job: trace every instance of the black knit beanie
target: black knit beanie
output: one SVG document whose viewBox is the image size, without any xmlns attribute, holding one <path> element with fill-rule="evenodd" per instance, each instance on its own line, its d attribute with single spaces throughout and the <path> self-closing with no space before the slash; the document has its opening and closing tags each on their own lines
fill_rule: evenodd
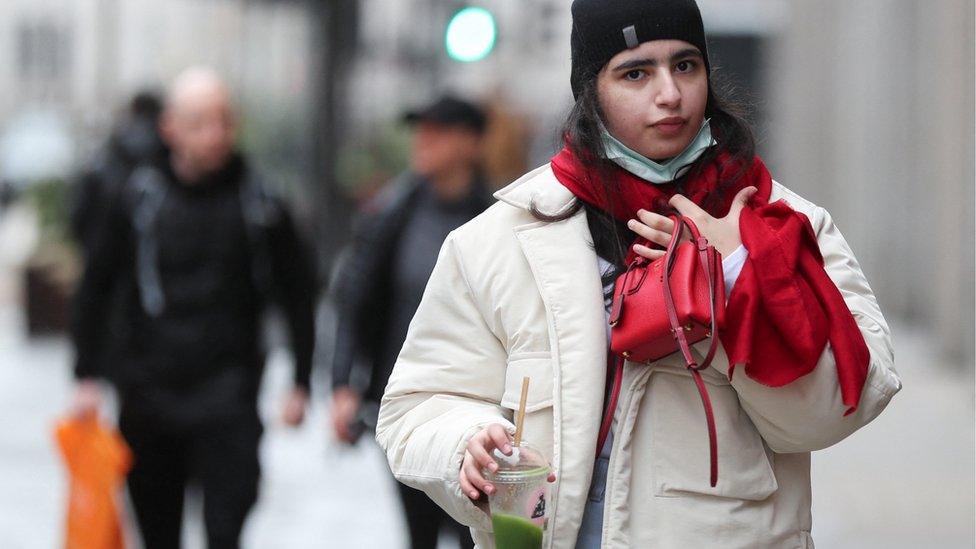
<svg viewBox="0 0 976 549">
<path fill-rule="evenodd" d="M 687 42 L 697 47 L 702 53 L 707 74 L 709 67 L 704 28 L 700 12 L 695 0 L 574 0 L 571 8 L 573 24 L 571 36 L 572 67 L 571 72 L 571 82 L 574 98 L 578 98 L 586 81 L 596 75 L 611 58 L 620 52 L 637 46 L 644 42 L 661 39 L 675 39 Z"/>
</svg>

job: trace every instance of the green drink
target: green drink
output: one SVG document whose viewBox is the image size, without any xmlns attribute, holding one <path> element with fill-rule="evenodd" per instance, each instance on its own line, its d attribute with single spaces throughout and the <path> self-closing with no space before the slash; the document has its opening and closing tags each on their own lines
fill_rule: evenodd
<svg viewBox="0 0 976 549">
<path fill-rule="evenodd" d="M 489 498 L 496 549 L 541 549 L 547 521 L 548 479 L 551 468 L 541 453 L 527 445 L 513 446 L 512 456 L 506 456 L 495 450 L 495 460 L 499 467 L 495 472 L 486 471 L 486 477 L 495 488 Z"/>
<path fill-rule="evenodd" d="M 543 529 L 526 519 L 521 517 L 503 514 L 492 514 L 492 521 L 495 539 L 496 549 L 542 549 Z"/>
</svg>

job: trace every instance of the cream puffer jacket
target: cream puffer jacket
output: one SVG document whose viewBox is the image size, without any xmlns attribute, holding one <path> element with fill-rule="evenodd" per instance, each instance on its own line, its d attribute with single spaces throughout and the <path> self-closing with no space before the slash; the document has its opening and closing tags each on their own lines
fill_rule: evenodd
<svg viewBox="0 0 976 549">
<path fill-rule="evenodd" d="M 548 529 L 543 547 L 569 549 L 575 546 L 594 466 L 594 453 L 604 397 L 608 345 L 604 304 L 597 260 L 583 210 L 561 222 L 540 222 L 530 214 L 530 204 L 548 216 L 567 212 L 574 200 L 546 164 L 495 194 L 500 202 L 447 237 L 383 398 L 376 435 L 398 480 L 425 492 L 459 522 L 470 526 L 478 547 L 493 548 L 489 515 L 459 491 L 458 473 L 468 438 L 490 423 L 511 424 L 523 376 L 531 376 L 524 438 L 547 453 L 559 477 L 551 487 Z M 782 198 L 809 218 L 816 232 L 829 277 L 836 283 L 860 328 L 871 354 L 868 378 L 857 411 L 845 418 L 834 361 L 829 345 L 813 372 L 786 386 L 775 389 L 758 384 L 738 369 L 729 383 L 726 356 L 721 349 L 705 375 L 717 424 L 720 478 L 716 487 L 709 487 L 707 433 L 699 395 L 677 354 L 651 364 L 627 364 L 618 407 L 604 503 L 603 548 L 812 548 L 810 452 L 833 445 L 876 417 L 902 385 L 895 371 L 888 326 L 848 244 L 824 210 L 774 182 L 771 202 Z"/>
</svg>

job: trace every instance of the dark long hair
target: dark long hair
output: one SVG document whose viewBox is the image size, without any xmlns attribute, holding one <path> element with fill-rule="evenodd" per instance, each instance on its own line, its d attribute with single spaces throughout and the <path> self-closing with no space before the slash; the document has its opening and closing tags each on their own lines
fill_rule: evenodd
<svg viewBox="0 0 976 549">
<path fill-rule="evenodd" d="M 685 182 L 712 162 L 721 151 L 730 154 L 729 161 L 742 166 L 729 177 L 721 181 L 701 206 L 705 209 L 722 202 L 726 194 L 747 171 L 755 154 L 755 138 L 746 117 L 747 111 L 744 104 L 731 100 L 733 89 L 719 80 L 717 86 L 713 73 L 709 78 L 705 117 L 709 119 L 717 145 L 707 150 L 689 169 L 685 174 L 673 183 L 675 191 L 681 193 Z M 584 84 L 579 96 L 569 113 L 561 129 L 565 144 L 584 165 L 588 173 L 595 175 L 608 203 L 612 206 L 617 198 L 617 191 L 610 174 L 616 165 L 606 159 L 601 133 L 601 124 L 604 119 L 597 92 L 597 78 L 594 76 Z M 603 285 L 609 285 L 623 269 L 628 248 L 635 239 L 635 235 L 622 223 L 600 209 L 578 200 L 570 210 L 558 216 L 546 216 L 533 206 L 530 211 L 538 220 L 554 222 L 565 220 L 584 208 L 597 255 L 612 264 L 613 268 L 603 275 Z M 664 213 L 672 213 L 665 203 L 652 205 L 655 210 Z"/>
</svg>

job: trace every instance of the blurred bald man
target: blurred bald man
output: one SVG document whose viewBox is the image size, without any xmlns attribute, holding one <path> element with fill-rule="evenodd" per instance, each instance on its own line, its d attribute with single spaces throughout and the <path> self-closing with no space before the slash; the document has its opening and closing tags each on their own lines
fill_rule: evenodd
<svg viewBox="0 0 976 549">
<path fill-rule="evenodd" d="M 161 162 L 137 168 L 111 204 L 108 217 L 94 243 L 75 303 L 73 333 L 77 353 L 74 373 L 79 381 L 72 409 L 78 417 L 96 416 L 102 399 L 102 380 L 110 381 L 118 391 L 120 406 L 119 429 L 136 455 L 127 483 L 146 549 L 179 547 L 185 487 L 192 481 L 202 488 L 204 519 L 210 549 L 238 547 L 243 523 L 256 500 L 259 476 L 258 445 L 262 430 L 256 404 L 266 351 L 260 346 L 263 311 L 270 304 L 280 305 L 289 326 L 295 362 L 294 388 L 286 395 L 282 421 L 295 427 L 302 422 L 307 404 L 314 336 L 315 275 L 308 247 L 300 239 L 286 206 L 267 192 L 259 177 L 234 147 L 236 122 L 229 90 L 218 75 L 205 67 L 183 71 L 169 89 L 159 128 L 169 150 Z M 128 322 L 117 349 L 104 348 L 97 328 L 105 323 L 111 295 L 121 292 Z"/>
</svg>

